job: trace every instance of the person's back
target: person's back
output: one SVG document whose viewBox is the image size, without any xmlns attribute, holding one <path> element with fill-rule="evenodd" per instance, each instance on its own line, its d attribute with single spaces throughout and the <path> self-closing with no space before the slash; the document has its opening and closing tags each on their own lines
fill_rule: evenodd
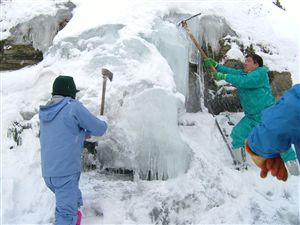
<svg viewBox="0 0 300 225">
<path fill-rule="evenodd" d="M 64 176 L 80 172 L 81 167 L 80 164 L 80 158 L 83 147 L 84 140 L 89 133 L 91 133 L 96 136 L 104 135 L 107 127 L 106 123 L 97 119 L 88 112 L 80 102 L 69 97 L 65 97 L 61 96 L 56 103 L 40 107 L 40 138 L 42 149 L 41 148 L 42 164 L 42 173 L 44 177 L 59 176 Z"/>
<path fill-rule="evenodd" d="M 80 224 L 81 216 L 80 208 L 83 204 L 81 192 L 79 188 L 79 184 L 81 169 L 81 153 L 83 148 L 84 140 L 91 135 L 99 136 L 105 134 L 107 127 L 106 122 L 92 115 L 79 101 L 75 100 L 76 93 L 78 92 L 72 77 L 68 76 L 58 76 L 53 83 L 52 98 L 46 106 L 40 106 L 39 116 L 40 120 L 40 136 L 41 152 L 42 174 L 47 187 L 56 195 L 55 225 L 68 224 Z"/>
</svg>

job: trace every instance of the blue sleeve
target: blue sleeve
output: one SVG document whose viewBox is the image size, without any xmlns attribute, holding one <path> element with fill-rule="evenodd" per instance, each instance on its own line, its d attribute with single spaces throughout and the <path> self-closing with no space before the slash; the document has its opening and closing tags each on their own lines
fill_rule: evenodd
<svg viewBox="0 0 300 225">
<path fill-rule="evenodd" d="M 86 135 L 90 135 L 99 136 L 103 135 L 106 131 L 107 130 L 107 126 L 106 122 L 99 119 L 91 113 L 90 114 L 89 110 L 84 107 L 80 102 L 76 101 L 75 104 L 76 104 L 75 108 L 76 112 L 75 111 L 76 118 L 78 121 L 78 123 L 81 128 L 86 130 Z"/>
<path fill-rule="evenodd" d="M 264 67 L 258 67 L 253 71 L 249 73 L 245 76 L 238 76 L 230 74 L 227 74 L 226 78 L 225 80 L 233 85 L 233 86 L 241 88 L 258 88 L 266 86 L 269 82 L 268 79 L 267 69 Z"/>
<path fill-rule="evenodd" d="M 243 74 L 243 70 L 241 69 L 236 69 L 230 68 L 220 64 L 218 64 L 216 68 L 218 72 L 220 72 L 226 74 L 239 75 Z"/>
<path fill-rule="evenodd" d="M 261 124 L 253 129 L 250 133 L 248 137 L 248 143 L 253 152 L 257 154 L 267 158 L 271 158 L 275 157 L 280 153 L 287 150 L 291 147 L 291 144 L 295 144 L 299 140 L 300 130 L 300 85 L 299 87 L 299 97 L 295 91 L 296 90 L 291 89 L 287 91 L 277 104 L 267 109 L 262 112 L 262 120 Z M 299 150 L 296 149 L 298 155 Z"/>
</svg>

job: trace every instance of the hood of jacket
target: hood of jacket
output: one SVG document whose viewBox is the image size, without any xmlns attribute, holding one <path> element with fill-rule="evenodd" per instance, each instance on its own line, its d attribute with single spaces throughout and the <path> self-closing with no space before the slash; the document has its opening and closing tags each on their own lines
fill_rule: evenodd
<svg viewBox="0 0 300 225">
<path fill-rule="evenodd" d="M 40 110 L 39 115 L 40 120 L 46 122 L 52 121 L 61 110 L 71 101 L 71 97 L 67 97 L 63 98 L 59 101 L 53 104 L 42 106 L 40 106 Z"/>
<path fill-rule="evenodd" d="M 296 86 L 295 84 L 293 88 L 295 92 L 295 94 L 299 99 L 300 97 L 300 84 L 296 84 Z"/>
</svg>

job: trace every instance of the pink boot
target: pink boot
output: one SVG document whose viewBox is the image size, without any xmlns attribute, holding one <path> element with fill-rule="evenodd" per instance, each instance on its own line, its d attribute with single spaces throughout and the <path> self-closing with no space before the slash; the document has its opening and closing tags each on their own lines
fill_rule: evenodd
<svg viewBox="0 0 300 225">
<path fill-rule="evenodd" d="M 80 225 L 81 224 L 82 214 L 80 210 L 78 210 L 77 213 L 77 220 L 76 225 Z"/>
</svg>

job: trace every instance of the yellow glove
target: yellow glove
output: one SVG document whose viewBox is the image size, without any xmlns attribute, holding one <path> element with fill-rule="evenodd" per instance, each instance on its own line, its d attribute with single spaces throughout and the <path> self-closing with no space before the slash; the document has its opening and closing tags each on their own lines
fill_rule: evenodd
<svg viewBox="0 0 300 225">
<path fill-rule="evenodd" d="M 282 160 L 280 156 L 278 156 L 274 158 L 265 158 L 258 155 L 252 151 L 248 144 L 248 142 L 246 139 L 245 144 L 245 149 L 247 153 L 251 156 L 251 158 L 256 165 L 261 169 L 260 175 L 263 179 L 264 178 L 266 177 L 269 171 L 270 171 L 272 175 L 276 177 L 279 180 L 286 181 L 288 177 L 287 169 L 286 168 L 283 160 Z"/>
</svg>

